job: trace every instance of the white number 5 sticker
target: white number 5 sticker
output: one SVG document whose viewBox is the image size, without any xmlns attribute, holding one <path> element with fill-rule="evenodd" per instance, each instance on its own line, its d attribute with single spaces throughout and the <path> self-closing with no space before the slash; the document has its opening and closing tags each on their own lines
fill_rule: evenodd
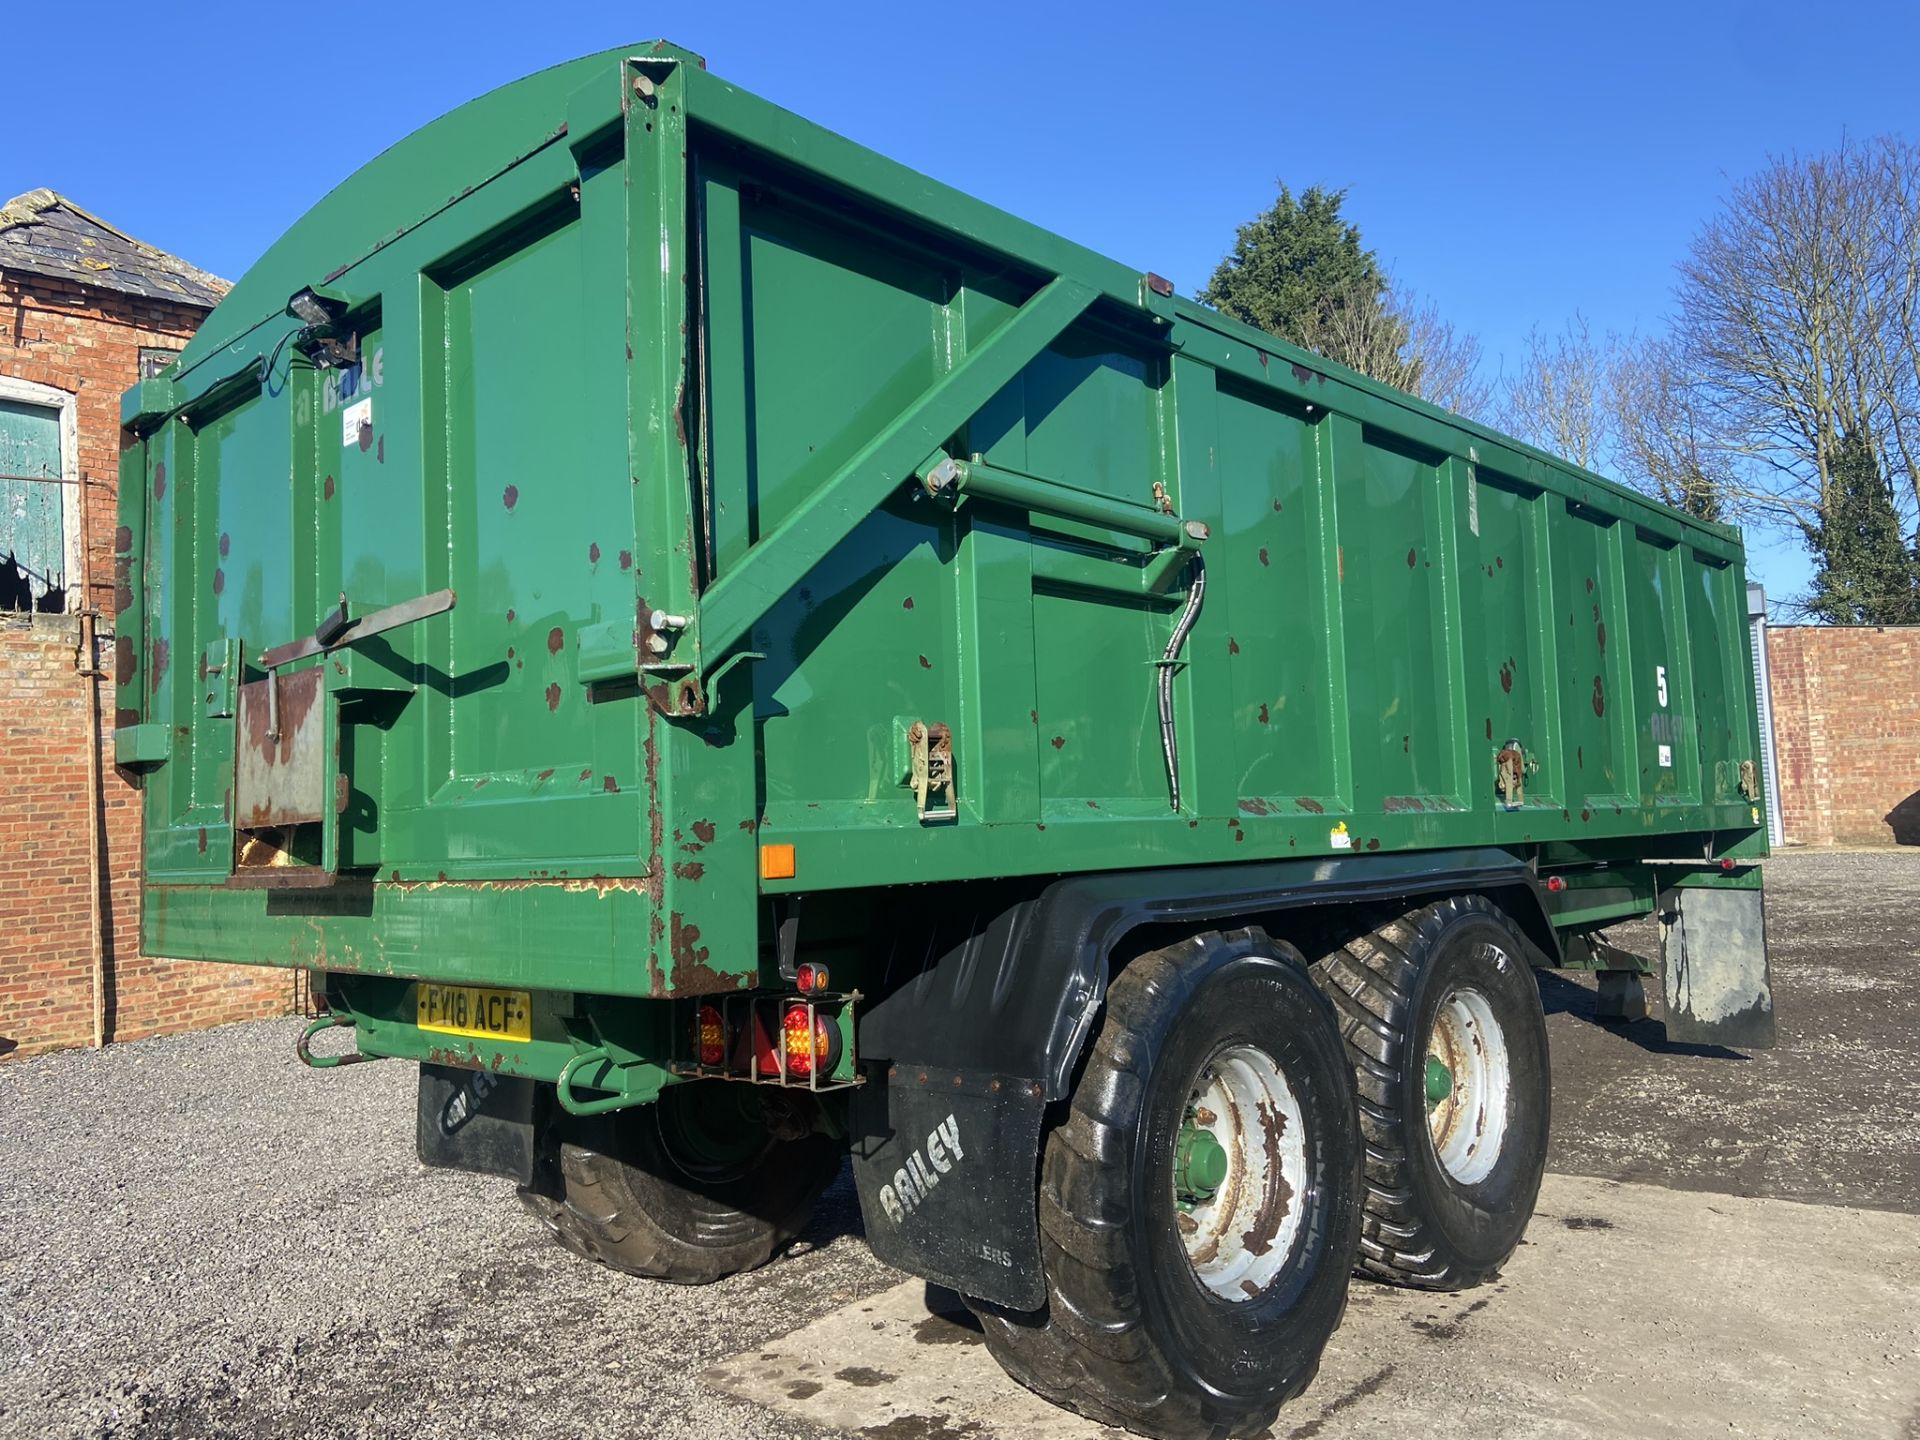
<svg viewBox="0 0 1920 1440">
<path fill-rule="evenodd" d="M 1656 683 L 1658 704 L 1663 708 L 1668 705 L 1668 696 L 1667 673 L 1666 667 L 1660 665 L 1656 670 Z"/>
</svg>

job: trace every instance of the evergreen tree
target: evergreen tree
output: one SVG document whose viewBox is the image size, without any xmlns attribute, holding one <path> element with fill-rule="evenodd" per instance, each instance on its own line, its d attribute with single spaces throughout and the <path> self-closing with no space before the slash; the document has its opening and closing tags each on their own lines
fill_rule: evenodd
<svg viewBox="0 0 1920 1440">
<path fill-rule="evenodd" d="M 1374 251 L 1364 246 L 1358 228 L 1340 217 L 1345 191 L 1312 186 L 1297 197 L 1282 183 L 1275 205 L 1238 229 L 1233 247 L 1198 298 L 1204 303 L 1281 338 L 1312 348 L 1332 331 L 1393 329 L 1392 344 L 1369 346 L 1388 354 L 1399 351 L 1407 339 L 1406 324 L 1388 309 L 1388 282 Z M 1348 364 L 1346 355 L 1329 356 Z"/>
<path fill-rule="evenodd" d="M 1920 555 L 1908 547 L 1889 483 L 1869 441 L 1855 432 L 1843 437 L 1832 459 L 1827 502 L 1818 521 L 1804 527 L 1818 569 L 1807 608 L 1810 615 L 1833 624 L 1920 624 Z"/>
</svg>

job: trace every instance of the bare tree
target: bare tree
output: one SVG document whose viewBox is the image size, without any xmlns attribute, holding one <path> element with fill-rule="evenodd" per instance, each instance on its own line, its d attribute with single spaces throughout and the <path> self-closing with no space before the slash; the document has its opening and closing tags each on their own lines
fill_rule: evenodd
<svg viewBox="0 0 1920 1440">
<path fill-rule="evenodd" d="M 1602 403 L 1612 444 L 1612 463 L 1622 480 L 1664 502 L 1707 520 L 1720 520 L 1736 512 L 1734 475 L 1724 439 L 1714 428 L 1711 408 L 1668 339 L 1632 339 L 1616 344 L 1604 380 Z"/>
<path fill-rule="evenodd" d="M 1403 316 L 1408 328 L 1407 352 L 1417 369 L 1412 386 L 1413 393 L 1454 413 L 1476 420 L 1487 420 L 1493 411 L 1493 390 L 1483 374 L 1481 345 L 1477 338 L 1458 330 L 1443 317 L 1436 303 L 1396 289 L 1392 304 Z"/>
<path fill-rule="evenodd" d="M 1920 171 L 1912 145 L 1884 139 L 1865 146 L 1844 140 L 1834 152 L 1809 159 L 1778 158 L 1734 188 L 1722 212 L 1703 228 L 1680 270 L 1675 331 L 1682 362 L 1736 453 L 1750 462 L 1743 500 L 1811 536 L 1833 503 L 1833 463 L 1846 436 L 1862 437 L 1898 491 L 1920 504 L 1920 478 L 1913 463 L 1920 448 L 1920 354 L 1916 354 L 1916 311 L 1920 309 L 1920 225 L 1914 210 Z"/>
<path fill-rule="evenodd" d="M 1481 353 L 1478 341 L 1444 320 L 1435 304 L 1395 284 L 1380 303 L 1360 303 L 1365 297 L 1328 305 L 1302 322 L 1298 339 L 1306 348 L 1360 373 L 1464 415 L 1481 419 L 1490 408 L 1491 392 L 1481 376 Z"/>
<path fill-rule="evenodd" d="M 1596 342 L 1584 317 L 1577 313 L 1558 334 L 1545 334 L 1537 327 L 1528 333 L 1525 353 L 1517 371 L 1506 386 L 1500 417 L 1502 426 L 1520 438 L 1580 466 L 1597 469 L 1608 445 L 1606 391 L 1616 341 L 1610 335 Z"/>
</svg>

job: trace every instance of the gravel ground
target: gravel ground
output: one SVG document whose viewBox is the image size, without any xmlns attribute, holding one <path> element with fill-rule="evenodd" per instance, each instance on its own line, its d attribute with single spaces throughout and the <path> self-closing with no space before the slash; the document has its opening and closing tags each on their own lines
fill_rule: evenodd
<svg viewBox="0 0 1920 1440">
<path fill-rule="evenodd" d="M 549 1243 L 504 1182 L 421 1168 L 412 1155 L 413 1072 L 398 1063 L 308 1072 L 291 1055 L 297 1023 L 286 1020 L 0 1065 L 0 1435 L 472 1437 L 498 1435 L 819 1437 L 830 1433 L 724 1396 L 695 1378 L 710 1365 L 890 1286 L 899 1278 L 866 1254 L 851 1188 L 844 1177 L 783 1262 L 696 1292 L 629 1280 L 575 1259 Z M 1546 981 L 1556 1086 L 1552 1169 L 1680 1187 L 1920 1210 L 1920 952 L 1913 929 L 1920 853 L 1893 854 L 1789 854 L 1768 863 L 1780 1049 L 1747 1057 L 1666 1047 L 1655 1024 L 1596 1027 L 1585 988 L 1552 976 Z"/>
</svg>

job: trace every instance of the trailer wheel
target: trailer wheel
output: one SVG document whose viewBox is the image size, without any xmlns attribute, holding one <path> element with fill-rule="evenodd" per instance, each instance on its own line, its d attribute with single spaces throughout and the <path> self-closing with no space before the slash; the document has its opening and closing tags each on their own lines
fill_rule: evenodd
<svg viewBox="0 0 1920 1440">
<path fill-rule="evenodd" d="M 1314 1376 L 1324 1345 L 1342 1317 L 1358 1233 L 1361 1176 L 1350 1073 L 1329 1006 L 1315 991 L 1300 953 L 1254 929 L 1208 934 L 1135 959 L 1118 975 L 1066 1116 L 1046 1141 L 1038 1201 L 1047 1307 L 1027 1314 L 971 1300 L 994 1357 L 1021 1384 L 1094 1420 L 1176 1440 L 1258 1434 Z"/>
<path fill-rule="evenodd" d="M 1365 1153 L 1366 1195 L 1359 1272 L 1373 1278 L 1426 1289 L 1457 1290 L 1477 1285 L 1497 1274 L 1519 1244 L 1531 1216 L 1545 1167 L 1550 1111 L 1550 1068 L 1543 1010 L 1524 941 L 1504 914 L 1481 896 L 1462 896 L 1415 910 L 1333 950 L 1314 965 L 1313 976 L 1338 1009 L 1355 1076 Z"/>
<path fill-rule="evenodd" d="M 521 1189 L 522 1201 L 566 1249 L 620 1271 L 681 1284 L 706 1284 L 764 1264 L 805 1226 L 822 1191 L 839 1171 L 844 1149 L 831 1138 L 816 1134 L 776 1139 L 754 1088 L 718 1080 L 672 1085 L 655 1103 L 613 1113 L 577 1131 L 560 1144 L 558 1195 Z"/>
</svg>

